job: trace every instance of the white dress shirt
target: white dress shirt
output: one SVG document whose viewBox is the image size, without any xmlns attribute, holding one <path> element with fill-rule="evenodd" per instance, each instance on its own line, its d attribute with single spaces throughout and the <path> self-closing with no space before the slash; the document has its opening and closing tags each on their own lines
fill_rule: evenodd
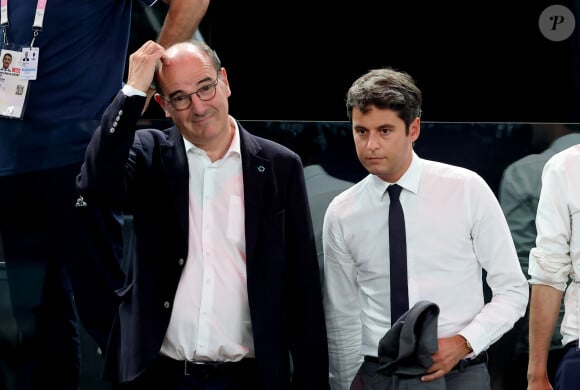
<svg viewBox="0 0 580 390">
<path fill-rule="evenodd" d="M 246 277 L 246 256 L 244 224 L 244 200 L 239 131 L 236 126 L 235 136 L 229 149 L 223 158 L 212 163 L 203 150 L 184 140 L 189 164 L 189 226 L 188 255 L 177 290 L 169 326 L 160 352 L 177 360 L 212 361 L 235 361 L 254 356 L 252 331 L 249 310 Z"/>
<path fill-rule="evenodd" d="M 486 349 L 512 327 L 525 311 L 528 299 L 528 285 L 520 266 L 507 223 L 495 195 L 481 177 L 467 169 L 422 159 L 414 153 L 410 167 L 397 183 L 403 187 L 400 199 L 405 215 L 407 250 L 409 303 L 410 307 L 421 299 L 436 303 L 441 309 L 438 324 L 438 337 L 449 337 L 460 333 L 471 343 L 475 355 Z M 364 355 L 377 356 L 379 341 L 390 328 L 388 211 L 390 199 L 386 190 L 390 184 L 372 174 L 334 198 L 326 211 L 323 230 L 325 293 L 324 297 L 329 344 L 331 385 L 333 389 L 348 389 Z M 485 305 L 482 276 L 482 267 L 487 273 L 487 282 L 493 292 L 493 299 Z"/>
<path fill-rule="evenodd" d="M 564 297 L 565 313 L 561 327 L 562 343 L 566 344 L 579 338 L 580 329 L 578 311 L 580 307 L 579 293 L 580 271 L 580 145 L 575 145 L 555 155 L 546 163 L 542 175 L 542 187 L 536 220 L 537 234 L 536 245 L 530 252 L 529 274 L 531 284 L 541 284 L 551 286 L 561 291 L 565 291 L 568 280 L 572 279 Z"/>
</svg>

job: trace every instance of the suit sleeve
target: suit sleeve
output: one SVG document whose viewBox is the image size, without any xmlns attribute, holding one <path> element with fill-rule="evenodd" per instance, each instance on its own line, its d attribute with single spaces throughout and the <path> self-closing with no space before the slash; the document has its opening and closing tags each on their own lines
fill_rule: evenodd
<svg viewBox="0 0 580 390">
<path fill-rule="evenodd" d="M 113 199 L 124 197 L 119 189 L 124 187 L 124 175 L 129 149 L 133 141 L 136 123 L 145 99 L 137 97 L 128 98 L 120 92 L 108 108 L 86 151 L 86 159 L 77 178 L 77 185 L 80 195 L 73 213 L 76 223 L 71 232 L 71 246 L 75 254 L 74 258 L 67 259 L 67 266 L 80 318 L 86 330 L 104 352 L 108 340 L 110 327 L 117 312 L 118 298 L 114 292 L 123 285 L 125 276 L 121 264 L 123 253 L 123 215 Z"/>
<path fill-rule="evenodd" d="M 104 113 L 100 124 L 93 136 L 86 150 L 85 161 L 77 178 L 77 186 L 81 194 L 87 194 L 98 199 L 111 206 L 120 207 L 128 194 L 127 181 L 128 176 L 131 172 L 129 154 L 134 141 L 137 127 L 137 122 L 145 103 L 145 98 L 140 96 L 126 96 L 120 91 Z"/>
</svg>

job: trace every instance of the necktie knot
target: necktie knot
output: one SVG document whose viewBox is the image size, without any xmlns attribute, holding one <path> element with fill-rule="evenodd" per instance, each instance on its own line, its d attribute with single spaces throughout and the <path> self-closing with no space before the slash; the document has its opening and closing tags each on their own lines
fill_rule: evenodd
<svg viewBox="0 0 580 390">
<path fill-rule="evenodd" d="M 389 194 L 391 202 L 392 201 L 397 201 L 402 190 L 402 188 L 401 186 L 397 184 L 393 184 L 388 187 L 387 190 Z"/>
</svg>

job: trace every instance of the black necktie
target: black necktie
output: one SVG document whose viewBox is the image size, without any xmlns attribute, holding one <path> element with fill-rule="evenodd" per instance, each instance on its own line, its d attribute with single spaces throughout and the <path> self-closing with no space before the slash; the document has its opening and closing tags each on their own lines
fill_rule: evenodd
<svg viewBox="0 0 580 390">
<path fill-rule="evenodd" d="M 390 196 L 389 217 L 389 236 L 390 258 L 390 285 L 391 307 L 391 322 L 392 324 L 403 314 L 408 310 L 409 306 L 408 298 L 407 275 L 406 240 L 405 225 L 403 210 L 399 200 L 399 196 L 402 189 L 399 185 L 395 184 L 389 186 L 387 190 Z"/>
</svg>

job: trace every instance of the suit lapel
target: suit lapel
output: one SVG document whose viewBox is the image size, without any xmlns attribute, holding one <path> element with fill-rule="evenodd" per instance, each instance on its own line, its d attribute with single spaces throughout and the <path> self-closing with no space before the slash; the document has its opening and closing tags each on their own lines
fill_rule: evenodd
<svg viewBox="0 0 580 390">
<path fill-rule="evenodd" d="M 260 156 L 259 154 L 261 147 L 252 136 L 238 123 L 240 131 L 240 144 L 242 159 L 242 165 L 244 185 L 245 228 L 246 242 L 246 258 L 248 262 L 251 259 L 256 245 L 257 235 L 259 230 L 260 218 L 262 214 L 264 186 L 267 180 L 272 174 L 270 161 Z"/>
<path fill-rule="evenodd" d="M 169 131 L 170 133 L 167 143 L 160 145 L 161 160 L 161 164 L 164 174 L 168 181 L 168 186 L 171 198 L 172 198 L 177 220 L 181 231 L 183 233 L 181 238 L 185 244 L 187 244 L 188 236 L 189 182 L 188 163 L 182 136 L 176 128 L 172 127 Z"/>
</svg>

